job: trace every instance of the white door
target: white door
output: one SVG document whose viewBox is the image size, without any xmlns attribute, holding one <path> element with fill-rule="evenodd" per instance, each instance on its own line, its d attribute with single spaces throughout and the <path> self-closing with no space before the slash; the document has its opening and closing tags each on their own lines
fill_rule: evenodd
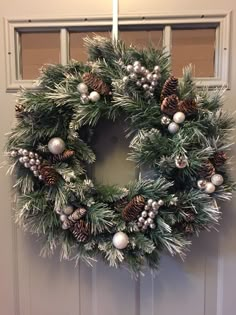
<svg viewBox="0 0 236 315">
<path fill-rule="evenodd" d="M 193 246 L 184 263 L 177 258 L 163 257 L 159 274 L 154 278 L 148 273 L 137 281 L 130 278 L 129 272 L 111 269 L 99 261 L 93 269 L 82 264 L 75 268 L 73 262 L 59 262 L 58 256 L 45 259 L 39 257 L 40 246 L 31 235 L 19 231 L 11 221 L 13 201 L 11 195 L 11 180 L 9 176 L 5 176 L 6 167 L 0 170 L 0 254 L 0 315 L 155 315 L 232 315 L 236 314 L 235 305 L 236 279 L 236 212 L 234 208 L 236 204 L 236 198 L 229 204 L 224 205 L 223 211 L 223 219 L 219 228 L 219 232 L 202 233 L 199 239 L 193 239 Z M 85 15 L 89 16 L 98 15 L 111 15 L 112 9 L 112 1 L 83 1 L 74 0 L 66 1 L 50 0 L 33 1 L 25 0 L 18 1 L 0 0 L 0 12 L 1 18 L 6 17 L 33 19 L 37 17 L 50 18 Z M 138 0 L 132 1 L 120 0 L 120 14 L 134 13 L 138 16 L 143 16 L 143 12 L 156 14 L 164 12 L 185 14 L 184 11 L 194 13 L 203 10 L 232 10 L 232 20 L 235 25 L 236 2 L 232 0 L 219 1 L 199 0 L 194 3 L 184 0 L 176 0 L 158 1 L 154 0 L 142 1 Z M 5 48 L 4 25 L 0 22 L 0 102 L 1 106 L 0 125 L 0 139 L 1 157 L 4 150 L 5 139 L 4 134 L 8 132 L 14 118 L 14 105 L 15 95 L 11 93 L 6 93 L 6 64 L 7 52 Z M 234 57 L 236 53 L 236 28 L 233 24 L 231 38 L 231 90 L 226 92 L 227 102 L 226 107 L 233 112 L 236 100 L 236 62 Z"/>
</svg>

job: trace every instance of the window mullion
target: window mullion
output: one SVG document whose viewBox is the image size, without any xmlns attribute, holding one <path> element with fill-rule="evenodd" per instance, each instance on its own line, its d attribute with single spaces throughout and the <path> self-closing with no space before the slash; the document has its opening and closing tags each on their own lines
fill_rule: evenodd
<svg viewBox="0 0 236 315">
<path fill-rule="evenodd" d="M 68 63 L 69 59 L 69 34 L 67 29 L 66 28 L 62 28 L 60 31 L 60 61 L 62 65 L 66 65 Z"/>
</svg>

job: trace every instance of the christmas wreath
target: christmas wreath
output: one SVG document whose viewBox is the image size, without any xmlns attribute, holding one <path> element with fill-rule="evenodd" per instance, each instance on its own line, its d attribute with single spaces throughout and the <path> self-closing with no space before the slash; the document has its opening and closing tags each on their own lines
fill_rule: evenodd
<svg viewBox="0 0 236 315">
<path fill-rule="evenodd" d="M 153 269 L 158 268 L 160 255 L 163 251 L 183 256 L 190 243 L 190 236 L 197 234 L 202 230 L 209 230 L 217 224 L 221 214 L 216 200 L 229 200 L 236 185 L 226 171 L 228 163 L 226 151 L 230 148 L 229 132 L 234 124 L 233 118 L 222 110 L 222 88 L 209 92 L 207 88 L 198 90 L 191 76 L 191 67 L 185 67 L 181 81 L 171 75 L 169 57 L 164 50 L 159 51 L 151 47 L 145 50 L 139 50 L 134 47 L 126 47 L 122 41 L 115 41 L 97 36 L 84 39 L 88 49 L 89 61 L 85 64 L 74 61 L 67 65 L 51 65 L 43 69 L 36 90 L 23 90 L 17 100 L 16 107 L 17 123 L 8 138 L 7 149 L 11 163 L 10 171 L 14 171 L 17 196 L 15 215 L 16 222 L 24 229 L 36 234 L 43 239 L 42 255 L 51 254 L 59 246 L 62 259 L 81 259 L 91 264 L 99 255 L 112 266 L 125 266 L 136 273 L 146 265 Z M 136 163 L 140 173 L 139 179 L 130 183 L 123 187 L 105 185 L 89 177 L 89 164 L 94 163 L 96 159 L 92 139 L 96 136 L 95 127 L 102 118 L 114 121 L 121 117 L 128 123 L 128 129 L 124 131 L 130 140 L 130 150 L 128 158 Z"/>
</svg>

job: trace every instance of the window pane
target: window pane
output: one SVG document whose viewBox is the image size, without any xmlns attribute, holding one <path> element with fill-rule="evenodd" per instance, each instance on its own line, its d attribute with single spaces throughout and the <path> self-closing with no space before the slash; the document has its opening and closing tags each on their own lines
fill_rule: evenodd
<svg viewBox="0 0 236 315">
<path fill-rule="evenodd" d="M 135 46 L 139 48 L 143 48 L 148 47 L 151 43 L 153 47 L 157 48 L 161 48 L 162 46 L 163 33 L 162 30 L 129 30 L 125 31 L 125 30 L 119 32 L 119 38 L 123 40 L 127 45 L 131 45 L 132 44 Z"/>
<path fill-rule="evenodd" d="M 39 69 L 45 64 L 56 64 L 60 62 L 60 37 L 59 32 L 54 33 L 50 32 L 34 32 L 30 33 L 20 33 L 21 53 L 21 64 L 20 62 L 21 70 L 21 75 L 22 79 L 36 79 L 39 75 Z"/>
<path fill-rule="evenodd" d="M 88 36 L 91 37 L 93 37 L 95 35 L 99 35 L 105 37 L 111 37 L 111 32 L 107 31 L 94 32 L 80 31 L 82 32 L 75 31 L 77 32 L 70 32 L 69 39 L 69 45 L 70 59 L 78 60 L 79 61 L 84 62 L 88 60 L 88 57 L 87 50 L 84 46 L 84 41 L 83 39 Z"/>
<path fill-rule="evenodd" d="M 215 45 L 216 29 L 188 29 L 184 30 L 172 29 L 172 70 L 174 75 L 178 77 L 182 77 L 182 68 L 187 65 L 192 64 L 193 66 L 193 73 L 195 77 L 214 77 L 214 67 L 215 49 Z"/>
</svg>

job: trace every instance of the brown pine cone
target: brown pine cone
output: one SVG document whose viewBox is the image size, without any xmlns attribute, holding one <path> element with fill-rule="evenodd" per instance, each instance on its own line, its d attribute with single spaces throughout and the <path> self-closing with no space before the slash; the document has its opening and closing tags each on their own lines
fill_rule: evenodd
<svg viewBox="0 0 236 315">
<path fill-rule="evenodd" d="M 164 98 L 169 96 L 173 94 L 177 94 L 178 79 L 173 76 L 170 76 L 166 81 L 163 86 L 161 94 L 161 100 L 164 100 Z"/>
<path fill-rule="evenodd" d="M 190 100 L 185 99 L 187 100 L 183 100 L 178 103 L 178 111 L 182 112 L 187 116 L 195 115 L 197 112 L 197 106 L 195 101 L 193 100 L 188 99 Z"/>
<path fill-rule="evenodd" d="M 125 221 L 132 221 L 136 219 L 139 214 L 144 208 L 145 204 L 145 200 L 143 196 L 139 195 L 136 196 L 132 198 L 132 199 L 126 206 L 123 210 L 122 213 L 122 217 L 123 217 Z"/>
<path fill-rule="evenodd" d="M 86 209 L 81 207 L 81 208 L 76 209 L 68 218 L 70 221 L 74 222 L 74 223 L 78 221 L 85 215 L 87 211 Z"/>
<path fill-rule="evenodd" d="M 59 175 L 53 167 L 49 165 L 42 165 L 42 166 L 40 170 L 40 175 L 41 175 L 44 182 L 48 185 L 55 185 L 56 183 L 59 179 Z"/>
<path fill-rule="evenodd" d="M 82 77 L 85 84 L 93 90 L 97 92 L 102 95 L 109 95 L 110 93 L 110 87 L 101 79 L 94 74 L 92 73 L 86 72 L 88 73 L 84 73 Z"/>
<path fill-rule="evenodd" d="M 210 180 L 209 179 L 215 174 L 215 167 L 213 165 L 210 160 L 208 160 L 203 163 L 202 167 L 199 172 L 199 178 L 206 179 Z"/>
<path fill-rule="evenodd" d="M 227 160 L 227 156 L 225 152 L 223 151 L 218 151 L 217 153 L 216 151 L 212 159 L 211 160 L 213 164 L 215 167 L 219 167 L 223 165 L 226 161 Z"/>
<path fill-rule="evenodd" d="M 169 116 L 173 116 L 178 110 L 178 104 L 179 100 L 177 96 L 177 95 L 174 94 L 164 98 L 161 105 L 161 111 Z"/>
<path fill-rule="evenodd" d="M 53 155 L 51 159 L 53 163 L 63 162 L 67 160 L 72 157 L 75 153 L 75 151 L 71 150 L 65 150 L 62 154 L 54 155 Z"/>
<path fill-rule="evenodd" d="M 114 203 L 114 207 L 115 211 L 119 212 L 124 209 L 124 208 L 127 204 L 128 203 L 127 196 L 124 197 L 118 200 Z"/>
<path fill-rule="evenodd" d="M 84 221 L 85 220 L 81 220 L 79 221 L 73 225 L 73 226 L 70 230 L 75 238 L 78 242 L 85 242 L 88 238 L 90 234 L 90 231 L 89 224 Z"/>
</svg>

